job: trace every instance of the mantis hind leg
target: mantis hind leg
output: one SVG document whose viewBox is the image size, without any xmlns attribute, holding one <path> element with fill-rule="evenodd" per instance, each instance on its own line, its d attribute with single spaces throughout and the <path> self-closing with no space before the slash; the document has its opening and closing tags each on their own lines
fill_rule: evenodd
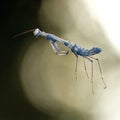
<svg viewBox="0 0 120 120">
<path fill-rule="evenodd" d="M 78 60 L 78 56 L 76 56 L 76 60 L 75 71 L 76 81 L 77 79 L 77 72 Z"/>
<path fill-rule="evenodd" d="M 93 78 L 93 60 L 88 57 L 83 57 L 85 58 L 91 62 L 91 78 L 92 90 L 93 95 L 94 95 L 94 91 Z"/>
<path fill-rule="evenodd" d="M 99 69 L 101 76 L 102 81 L 104 85 L 104 89 L 108 88 L 107 87 L 102 74 L 102 71 L 99 59 L 98 58 L 90 57 L 91 58 L 97 61 Z"/>
<path fill-rule="evenodd" d="M 86 74 L 88 79 L 89 79 L 89 77 L 86 66 L 84 57 L 83 56 L 83 61 Z"/>
</svg>

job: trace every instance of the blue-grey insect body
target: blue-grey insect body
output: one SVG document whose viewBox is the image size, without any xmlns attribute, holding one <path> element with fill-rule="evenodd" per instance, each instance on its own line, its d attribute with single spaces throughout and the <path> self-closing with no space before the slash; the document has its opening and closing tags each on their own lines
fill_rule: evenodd
<svg viewBox="0 0 120 120">
<path fill-rule="evenodd" d="M 94 95 L 93 80 L 93 60 L 96 60 L 98 64 L 101 75 L 102 80 L 104 85 L 104 88 L 106 88 L 106 85 L 104 81 L 102 76 L 102 72 L 99 60 L 98 58 L 93 58 L 92 56 L 96 54 L 99 54 L 102 50 L 101 48 L 95 47 L 94 47 L 90 49 L 81 48 L 79 45 L 72 43 L 66 40 L 60 38 L 52 34 L 43 32 L 42 31 L 41 32 L 38 28 L 33 31 L 35 37 L 42 36 L 46 38 L 48 40 L 54 51 L 57 55 L 67 55 L 68 53 L 68 51 L 61 51 L 58 46 L 57 43 L 58 42 L 59 42 L 70 49 L 76 57 L 77 58 L 76 60 L 76 64 L 75 73 L 77 73 L 77 68 L 78 56 L 83 56 L 81 57 L 85 58 L 91 62 L 91 75 L 92 91 Z M 85 62 L 84 60 L 84 65 L 87 76 L 88 76 L 88 74 L 86 68 Z M 75 75 L 77 76 L 77 74 Z M 75 78 L 77 79 L 77 77 Z"/>
<path fill-rule="evenodd" d="M 49 40 L 49 42 L 52 47 L 54 51 L 57 55 L 66 55 L 70 52 L 68 51 L 61 51 L 58 46 L 57 43 L 58 42 L 59 42 L 70 49 L 76 57 L 77 58 L 76 61 L 75 74 L 76 72 L 76 80 L 77 78 L 77 68 L 78 56 L 82 56 L 84 61 L 84 58 L 90 61 L 91 63 L 91 75 L 92 91 L 94 95 L 93 82 L 93 60 L 96 60 L 98 64 L 102 80 L 103 84 L 104 84 L 104 88 L 106 88 L 106 85 L 104 81 L 102 76 L 102 72 L 99 60 L 100 59 L 92 57 L 93 55 L 98 54 L 102 51 L 102 49 L 97 47 L 94 47 L 90 49 L 83 48 L 76 44 L 70 42 L 66 40 L 62 39 L 61 38 L 49 33 L 44 33 L 46 32 L 42 31 L 38 28 L 35 29 L 29 30 L 21 33 L 14 36 L 12 37 L 14 38 L 21 35 L 28 33 L 32 31 L 35 37 L 40 37 L 38 36 L 44 37 L 48 42 Z M 84 63 L 84 67 L 87 75 L 88 77 L 87 68 L 86 70 L 85 60 Z"/>
<path fill-rule="evenodd" d="M 92 47 L 94 48 L 88 50 L 88 49 L 78 47 L 77 53 L 79 53 L 77 54 L 84 57 L 87 56 L 91 56 L 97 54 L 99 54 L 101 52 L 101 48 L 96 47 Z"/>
</svg>

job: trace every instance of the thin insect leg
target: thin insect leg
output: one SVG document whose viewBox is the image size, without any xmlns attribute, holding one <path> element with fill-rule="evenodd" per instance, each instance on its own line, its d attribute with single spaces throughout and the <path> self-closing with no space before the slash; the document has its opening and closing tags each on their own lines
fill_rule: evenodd
<svg viewBox="0 0 120 120">
<path fill-rule="evenodd" d="M 56 42 L 50 41 L 49 42 L 52 47 L 54 51 L 57 55 L 66 55 L 70 52 L 68 51 L 60 51 L 60 50 Z"/>
<path fill-rule="evenodd" d="M 83 56 L 83 61 L 86 74 L 88 79 L 89 79 L 89 77 L 86 66 L 84 57 Z"/>
<path fill-rule="evenodd" d="M 75 71 L 76 81 L 77 79 L 77 72 L 78 60 L 78 56 L 76 56 L 76 60 Z"/>
<path fill-rule="evenodd" d="M 93 95 L 94 95 L 94 91 L 93 78 L 93 60 L 87 57 L 84 58 L 88 59 L 91 63 L 91 78 L 92 90 Z"/>
<path fill-rule="evenodd" d="M 104 89 L 108 88 L 107 87 L 102 74 L 102 71 L 99 59 L 98 58 L 90 57 L 91 58 L 97 61 L 99 68 L 99 69 L 101 76 L 102 81 L 104 85 Z"/>
</svg>

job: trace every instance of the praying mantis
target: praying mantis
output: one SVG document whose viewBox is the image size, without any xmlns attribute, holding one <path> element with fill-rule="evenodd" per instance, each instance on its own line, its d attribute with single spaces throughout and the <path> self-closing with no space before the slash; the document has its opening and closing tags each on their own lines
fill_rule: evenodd
<svg viewBox="0 0 120 120">
<path fill-rule="evenodd" d="M 68 51 L 64 51 L 60 50 L 60 48 L 58 46 L 57 42 L 58 42 L 65 46 L 69 48 L 76 57 L 76 64 L 75 69 L 76 79 L 77 81 L 77 70 L 78 56 L 84 57 L 83 58 L 84 66 L 88 79 L 89 77 L 87 71 L 87 70 L 84 59 L 86 59 L 91 62 L 91 76 L 92 92 L 94 96 L 93 76 L 93 62 L 96 61 L 97 61 L 99 68 L 99 72 L 100 70 L 101 77 L 104 87 L 105 88 L 106 88 L 106 84 L 103 78 L 102 71 L 99 59 L 98 58 L 94 58 L 93 55 L 99 54 L 102 50 L 102 49 L 98 47 L 94 47 L 90 49 L 83 48 L 78 45 L 74 43 L 72 43 L 57 36 L 53 34 L 47 33 L 43 31 L 42 31 L 38 28 L 30 30 L 29 30 L 21 33 L 14 36 L 14 38 L 23 34 L 25 34 L 29 32 L 33 32 L 34 36 L 37 37 L 44 37 L 50 44 L 52 48 L 56 55 L 61 55 L 59 56 L 66 55 L 70 52 Z"/>
</svg>

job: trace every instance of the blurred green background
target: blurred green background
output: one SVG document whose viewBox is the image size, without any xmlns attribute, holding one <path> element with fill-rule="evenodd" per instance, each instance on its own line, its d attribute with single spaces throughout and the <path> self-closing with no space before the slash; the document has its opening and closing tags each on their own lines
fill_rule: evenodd
<svg viewBox="0 0 120 120">
<path fill-rule="evenodd" d="M 110 120 L 119 120 L 120 116 L 120 91 L 119 87 L 120 71 L 120 55 L 116 52 L 115 48 L 109 40 L 104 28 L 97 17 L 93 16 L 89 10 L 85 2 L 81 0 L 71 1 L 73 0 L 59 0 L 14 0 L 12 1 L 2 1 L 1 4 L 2 20 L 1 24 L 0 51 L 1 56 L 0 63 L 0 110 L 0 120 L 71 120 L 99 120 L 103 119 Z M 96 61 L 94 64 L 94 86 L 95 94 L 93 97 L 91 90 L 91 84 L 85 73 L 83 62 L 83 58 L 79 57 L 78 68 L 78 81 L 75 80 L 75 57 L 70 51 L 70 54 L 66 56 L 56 56 L 53 51 L 51 47 L 45 39 L 41 38 L 34 38 L 33 33 L 26 34 L 12 40 L 12 36 L 23 31 L 38 27 L 42 30 L 46 32 L 52 33 L 62 38 L 67 40 L 78 44 L 82 47 L 89 48 L 97 46 L 102 48 L 102 53 L 96 56 L 100 59 L 102 67 L 104 79 L 107 85 L 107 89 L 103 90 L 103 85 L 101 81 L 99 70 Z M 89 75 L 91 74 L 91 67 L 89 61 L 86 61 L 86 63 Z M 59 44 L 61 49 L 68 50 L 67 48 Z"/>
</svg>

